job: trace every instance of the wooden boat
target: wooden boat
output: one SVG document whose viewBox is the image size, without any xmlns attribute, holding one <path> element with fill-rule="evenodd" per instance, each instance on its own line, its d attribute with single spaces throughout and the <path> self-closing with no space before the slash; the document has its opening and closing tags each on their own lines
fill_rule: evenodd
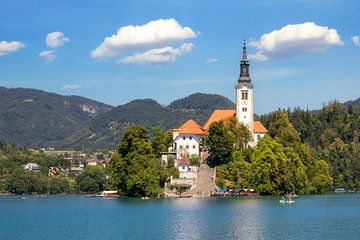
<svg viewBox="0 0 360 240">
<path fill-rule="evenodd" d="M 183 195 L 179 195 L 179 198 L 191 198 L 191 195 L 189 194 L 185 194 Z"/>
</svg>

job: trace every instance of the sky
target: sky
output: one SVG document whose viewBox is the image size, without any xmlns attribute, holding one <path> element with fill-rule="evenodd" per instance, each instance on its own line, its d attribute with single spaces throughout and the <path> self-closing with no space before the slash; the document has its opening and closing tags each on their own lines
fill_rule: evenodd
<svg viewBox="0 0 360 240">
<path fill-rule="evenodd" d="M 152 98 L 165 105 L 196 92 L 220 94 L 235 102 L 235 85 L 238 80 L 243 41 L 247 42 L 251 78 L 254 85 L 255 112 L 259 114 L 267 113 L 281 108 L 296 107 L 316 109 L 335 99 L 341 102 L 360 98 L 360 1 L 354 0 L 303 0 L 207 1 L 131 0 L 127 1 L 111 0 L 78 0 L 10 1 L 0 0 L 0 86 L 11 88 L 16 87 L 39 89 L 64 95 L 79 95 L 116 106 L 137 99 Z"/>
</svg>

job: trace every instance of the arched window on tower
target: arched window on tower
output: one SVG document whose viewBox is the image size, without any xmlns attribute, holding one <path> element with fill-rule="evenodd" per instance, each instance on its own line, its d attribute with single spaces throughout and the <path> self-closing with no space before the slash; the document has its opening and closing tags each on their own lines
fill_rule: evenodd
<svg viewBox="0 0 360 240">
<path fill-rule="evenodd" d="M 241 99 L 243 100 L 247 100 L 248 98 L 248 92 L 246 91 L 242 91 L 241 94 Z"/>
</svg>

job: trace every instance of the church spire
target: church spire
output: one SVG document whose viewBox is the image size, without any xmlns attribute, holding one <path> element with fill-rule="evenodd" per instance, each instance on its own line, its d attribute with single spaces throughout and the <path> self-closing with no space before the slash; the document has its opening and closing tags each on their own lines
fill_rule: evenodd
<svg viewBox="0 0 360 240">
<path fill-rule="evenodd" d="M 246 41 L 244 39 L 243 50 L 242 61 L 247 61 L 246 45 Z"/>
<path fill-rule="evenodd" d="M 240 83 L 242 82 L 247 83 L 251 82 L 249 71 L 249 61 L 247 59 L 246 45 L 246 41 L 244 40 L 243 50 L 242 59 L 240 65 L 240 75 L 238 81 Z"/>
</svg>

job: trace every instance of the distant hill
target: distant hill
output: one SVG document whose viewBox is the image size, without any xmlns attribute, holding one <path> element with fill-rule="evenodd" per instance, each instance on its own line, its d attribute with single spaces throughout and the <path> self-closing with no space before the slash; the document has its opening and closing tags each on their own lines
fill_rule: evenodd
<svg viewBox="0 0 360 240">
<path fill-rule="evenodd" d="M 185 98 L 174 101 L 168 106 L 164 107 L 155 101 L 151 99 L 135 100 L 123 105 L 114 108 L 110 111 L 96 117 L 88 123 L 84 125 L 67 140 L 68 147 L 83 148 L 99 148 L 104 149 L 115 148 L 120 141 L 120 137 L 126 128 L 132 125 L 140 124 L 145 126 L 149 129 L 155 126 L 160 126 L 166 130 L 176 127 L 190 118 L 195 120 L 202 125 L 210 115 L 214 109 L 234 109 L 235 105 L 228 99 L 220 95 L 196 93 Z"/>
<path fill-rule="evenodd" d="M 38 148 L 43 147 L 86 149 L 114 149 L 119 142 L 121 134 L 131 125 L 140 124 L 150 129 L 155 126 L 161 126 L 166 130 L 176 127 L 191 117 L 200 124 L 204 123 L 214 109 L 232 109 L 236 106 L 228 99 L 220 95 L 196 93 L 182 99 L 174 101 L 168 106 L 163 106 L 151 99 L 135 100 L 123 105 L 114 107 L 79 96 L 64 96 L 39 90 L 20 88 L 9 88 L 0 87 L 0 139 L 8 143 L 14 143 L 20 147 Z"/>
<path fill-rule="evenodd" d="M 10 143 L 14 143 L 21 147 L 29 147 L 34 148 L 47 147 L 81 149 L 115 149 L 120 140 L 120 135 L 131 125 L 141 124 L 150 129 L 155 126 L 160 126 L 166 130 L 176 127 L 190 118 L 203 125 L 214 109 L 235 109 L 235 104 L 227 98 L 220 95 L 196 93 L 184 98 L 173 101 L 167 106 L 163 106 L 151 99 L 135 100 L 123 105 L 114 107 L 79 96 L 64 96 L 33 89 L 15 88 L 11 89 L 0 87 L 0 140 Z M 346 102 L 342 105 L 360 106 L 360 98 L 356 100 Z"/>
<path fill-rule="evenodd" d="M 359 98 L 355 100 L 351 100 L 344 103 L 343 105 L 350 106 L 348 105 L 356 106 L 360 106 L 360 98 Z"/>
<path fill-rule="evenodd" d="M 14 143 L 22 147 L 31 147 L 35 148 L 44 147 L 61 147 L 65 139 L 71 136 L 81 125 L 100 114 L 110 111 L 112 107 L 108 105 L 82 97 L 76 96 L 63 96 L 38 90 L 21 88 L 9 88 L 0 87 L 0 139 L 9 143 Z"/>
</svg>

